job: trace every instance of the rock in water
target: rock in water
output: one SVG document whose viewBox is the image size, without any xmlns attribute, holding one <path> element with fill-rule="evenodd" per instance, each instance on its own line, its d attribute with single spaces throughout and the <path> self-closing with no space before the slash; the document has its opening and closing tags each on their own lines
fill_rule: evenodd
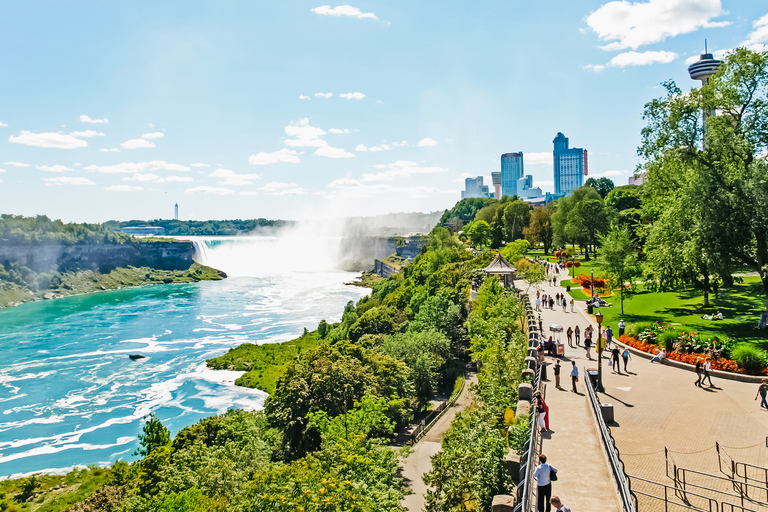
<svg viewBox="0 0 768 512">
<path fill-rule="evenodd" d="M 142 359 L 146 357 L 140 354 L 133 354 L 129 355 L 129 357 L 130 359 L 135 360 Z"/>
</svg>

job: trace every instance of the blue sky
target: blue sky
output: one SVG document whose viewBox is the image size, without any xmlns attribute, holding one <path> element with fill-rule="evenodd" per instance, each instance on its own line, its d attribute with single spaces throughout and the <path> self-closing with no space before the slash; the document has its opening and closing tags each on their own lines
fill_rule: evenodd
<svg viewBox="0 0 768 512">
<path fill-rule="evenodd" d="M 465 177 L 498 171 L 502 152 L 524 151 L 526 170 L 544 190 L 552 190 L 551 140 L 561 130 L 574 147 L 588 148 L 590 176 L 608 176 L 623 185 L 636 165 L 643 104 L 662 93 L 658 83 L 673 78 L 685 89 L 697 85 L 687 77 L 687 61 L 702 52 L 705 37 L 711 51 L 721 52 L 743 44 L 760 50 L 768 40 L 768 4 L 762 1 L 701 0 L 501 2 L 420 2 L 393 0 L 332 4 L 295 0 L 279 2 L 113 1 L 2 2 L 0 10 L 0 213 L 43 214 L 69 221 L 171 217 L 178 201 L 181 218 L 294 218 L 441 210 L 456 203 Z"/>
</svg>

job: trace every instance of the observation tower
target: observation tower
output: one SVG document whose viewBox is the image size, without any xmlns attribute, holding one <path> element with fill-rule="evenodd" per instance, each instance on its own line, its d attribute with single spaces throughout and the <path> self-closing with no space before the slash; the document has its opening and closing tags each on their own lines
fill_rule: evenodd
<svg viewBox="0 0 768 512">
<path fill-rule="evenodd" d="M 692 79 L 701 81 L 702 85 L 706 84 L 710 77 L 715 74 L 721 61 L 713 58 L 713 55 L 707 52 L 707 45 L 705 39 L 705 53 L 700 55 L 699 61 L 692 64 L 688 67 L 689 74 Z"/>
</svg>

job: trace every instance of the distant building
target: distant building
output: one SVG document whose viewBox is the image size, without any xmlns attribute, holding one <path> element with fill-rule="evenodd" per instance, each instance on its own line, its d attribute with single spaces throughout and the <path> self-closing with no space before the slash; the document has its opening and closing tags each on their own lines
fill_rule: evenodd
<svg viewBox="0 0 768 512">
<path fill-rule="evenodd" d="M 461 194 L 461 199 L 470 198 L 486 198 L 490 197 L 489 188 L 487 185 L 483 185 L 483 176 L 479 176 L 475 178 L 465 178 L 465 190 Z"/>
<path fill-rule="evenodd" d="M 628 182 L 629 185 L 636 185 L 638 186 L 644 184 L 646 180 L 646 174 L 645 172 L 641 172 L 629 177 Z"/>
<path fill-rule="evenodd" d="M 135 236 L 150 236 L 165 235 L 165 228 L 158 226 L 153 226 L 145 225 L 143 226 L 122 227 L 121 231 L 127 234 Z"/>
<path fill-rule="evenodd" d="M 178 212 L 178 203 L 176 203 L 175 206 L 174 219 L 177 220 L 179 219 Z"/>
<path fill-rule="evenodd" d="M 492 179 L 492 183 L 494 187 L 494 199 L 501 199 L 502 195 L 501 191 L 502 187 L 502 172 L 492 172 L 491 175 Z"/>
<path fill-rule="evenodd" d="M 502 196 L 511 196 L 518 195 L 518 181 L 523 178 L 524 171 L 523 156 L 522 152 L 501 154 L 501 189 Z"/>
<path fill-rule="evenodd" d="M 554 155 L 554 177 L 555 195 L 567 195 L 583 185 L 583 177 L 588 173 L 587 158 L 587 150 L 580 148 L 569 148 L 569 140 L 563 133 L 559 132 L 553 141 L 554 145 L 553 157 Z"/>
</svg>

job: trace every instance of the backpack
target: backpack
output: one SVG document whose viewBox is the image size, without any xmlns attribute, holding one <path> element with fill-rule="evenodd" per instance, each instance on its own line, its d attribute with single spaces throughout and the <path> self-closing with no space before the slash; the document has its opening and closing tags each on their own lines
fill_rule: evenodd
<svg viewBox="0 0 768 512">
<path fill-rule="evenodd" d="M 558 479 L 557 475 L 557 471 L 553 470 L 551 466 L 550 467 L 550 481 L 557 481 Z"/>
</svg>

